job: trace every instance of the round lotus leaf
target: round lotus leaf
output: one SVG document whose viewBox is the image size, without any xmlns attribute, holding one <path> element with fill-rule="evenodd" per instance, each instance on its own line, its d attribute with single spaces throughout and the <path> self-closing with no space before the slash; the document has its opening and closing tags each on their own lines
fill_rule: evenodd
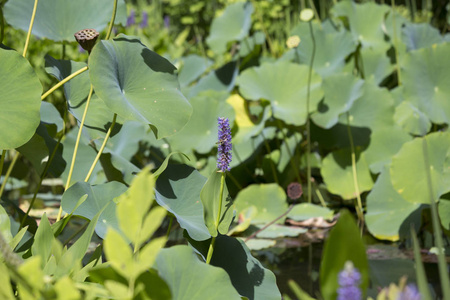
<svg viewBox="0 0 450 300">
<path fill-rule="evenodd" d="M 250 2 L 238 2 L 229 5 L 225 10 L 222 15 L 214 19 L 211 25 L 210 34 L 206 40 L 206 42 L 215 53 L 222 53 L 226 51 L 228 42 L 237 41 L 241 41 L 247 36 L 251 26 L 251 16 L 254 8 Z"/>
<path fill-rule="evenodd" d="M 189 119 L 192 112 L 191 106 L 180 90 L 174 66 L 168 61 L 146 47 L 137 39 L 120 34 L 116 39 L 99 42 L 93 49 L 89 59 L 90 77 L 96 93 L 112 111 L 127 120 L 133 120 L 152 125 L 158 138 L 169 136 L 181 130 Z"/>
<path fill-rule="evenodd" d="M 38 2 L 35 20 L 32 31 L 34 35 L 40 38 L 47 38 L 56 41 L 64 41 L 62 40 L 75 41 L 74 34 L 79 31 L 85 29 L 95 29 L 99 32 L 105 28 L 110 21 L 113 10 L 113 1 L 107 0 L 79 0 L 75 1 L 67 0 L 42 0 Z M 6 3 L 4 7 L 4 15 L 7 22 L 16 28 L 28 31 L 35 0 L 11 0 Z M 119 0 L 117 10 L 116 23 L 126 24 L 126 6 L 124 0 Z"/>
<path fill-rule="evenodd" d="M 266 99 L 271 102 L 274 117 L 275 117 L 289 124 L 299 126 L 305 124 L 307 115 L 306 106 L 308 79 L 308 74 L 309 70 L 308 66 L 295 64 L 285 61 L 278 61 L 275 63 L 265 63 L 258 67 L 249 68 L 242 72 L 237 81 L 241 95 L 247 99 L 253 100 Z M 317 106 L 323 95 L 323 91 L 321 87 L 322 81 L 320 76 L 314 72 L 312 72 L 310 91 L 310 113 L 317 110 Z"/>
<path fill-rule="evenodd" d="M 235 203 L 237 212 L 239 213 L 243 211 L 248 207 L 253 206 L 257 208 L 257 215 L 252 219 L 252 224 L 258 224 L 270 222 L 286 212 L 288 205 L 286 201 L 287 196 L 282 188 L 278 185 L 273 183 L 274 184 L 254 184 L 247 187 L 241 191 L 239 193 L 236 197 Z M 284 223 L 285 217 L 280 219 L 277 223 L 280 224 Z"/>
<path fill-rule="evenodd" d="M 395 126 L 387 126 L 373 131 L 370 137 L 370 142 L 369 147 L 365 150 L 365 154 L 366 160 L 369 165 L 370 169 L 373 173 L 380 173 L 384 165 L 388 165 L 391 161 L 392 156 L 396 154 L 399 151 L 403 144 L 411 140 L 413 138 L 409 134 L 404 131 L 398 126 L 394 125 Z"/>
<path fill-rule="evenodd" d="M 34 134 L 40 122 L 40 113 L 42 86 L 36 74 L 27 59 L 23 58 L 20 54 L 13 50 L 5 50 L 0 48 L 0 107 L 0 149 L 4 150 L 17 148 L 26 143 Z"/>
<path fill-rule="evenodd" d="M 361 48 L 360 51 L 362 61 L 364 77 L 366 80 L 370 80 L 378 85 L 389 75 L 394 71 L 394 65 L 391 64 L 390 59 L 386 54 L 386 50 L 375 48 Z"/>
<path fill-rule="evenodd" d="M 447 83 L 450 82 L 450 61 L 442 58 L 447 56 L 450 51 L 450 43 L 435 45 L 429 48 L 425 48 L 410 52 L 405 56 L 402 62 L 402 79 L 404 87 L 404 96 L 405 100 L 410 102 L 421 111 L 434 123 L 450 123 L 450 103 L 448 96 L 450 93 L 450 85 Z"/>
<path fill-rule="evenodd" d="M 324 100 L 320 102 L 318 111 L 311 116 L 312 119 L 316 125 L 328 129 L 335 125 L 338 121 L 339 115 L 349 110 L 355 100 L 359 98 L 363 93 L 363 85 L 364 81 L 355 77 L 355 75 L 339 73 L 338 74 L 332 75 L 324 79 L 323 84 L 324 96 Z"/>
<path fill-rule="evenodd" d="M 417 138 L 412 141 L 405 143 L 400 150 L 392 159 L 390 170 L 392 184 L 395 190 L 406 200 L 413 203 L 419 203 L 430 204 L 430 195 L 425 162 L 425 155 L 428 154 L 429 171 L 431 176 L 432 193 L 435 201 L 441 196 L 450 191 L 450 132 L 435 132 L 423 138 Z M 427 150 L 425 154 L 424 141 Z"/>
<path fill-rule="evenodd" d="M 357 196 L 354 184 L 353 175 L 351 156 L 351 153 L 349 149 L 343 149 L 332 152 L 323 159 L 321 173 L 328 190 L 334 194 L 340 195 L 343 199 L 348 200 L 353 199 Z M 358 179 L 359 193 L 370 190 L 373 185 L 373 181 L 370 172 L 368 164 L 366 160 L 364 152 L 360 153 L 356 153 L 356 175 Z"/>
<path fill-rule="evenodd" d="M 409 23 L 403 28 L 402 33 L 402 39 L 406 45 L 408 51 L 415 50 L 423 48 L 430 47 L 434 44 L 438 44 L 443 42 L 444 40 L 439 31 L 439 30 L 433 27 L 427 23 L 418 23 L 420 24 L 413 23 Z"/>
<path fill-rule="evenodd" d="M 394 119 L 396 123 L 402 127 L 405 131 L 415 135 L 424 136 L 431 128 L 431 123 L 425 114 L 416 108 L 411 102 L 403 101 L 396 107 L 395 112 Z"/>
<path fill-rule="evenodd" d="M 411 214 L 413 212 L 419 208 L 421 204 L 418 202 L 415 203 L 407 201 L 393 188 L 389 171 L 389 167 L 385 165 L 373 188 L 367 196 L 367 211 L 365 215 L 365 218 L 368 229 L 372 235 L 379 239 L 394 241 L 398 241 L 400 228 L 402 224 Z"/>
<path fill-rule="evenodd" d="M 369 3 L 359 4 L 348 1 L 341 1 L 334 5 L 331 11 L 334 16 L 339 17 L 346 17 L 350 26 L 350 30 L 354 38 L 361 42 L 362 46 L 387 50 L 391 46 L 385 40 L 385 15 L 391 9 L 385 5 L 379 5 L 375 3 Z"/>
<path fill-rule="evenodd" d="M 335 31 L 328 31 L 318 23 L 311 23 L 313 27 L 315 46 L 315 52 L 313 68 L 316 72 L 324 78 L 337 73 L 344 68 L 346 57 L 356 50 L 357 45 L 351 34 L 347 30 Z M 297 61 L 302 64 L 309 65 L 313 50 L 313 41 L 310 32 L 309 24 L 305 23 L 301 23 L 292 30 L 291 35 L 298 35 L 301 39 L 301 41 L 295 49 L 296 53 L 293 56 L 294 61 Z"/>
</svg>

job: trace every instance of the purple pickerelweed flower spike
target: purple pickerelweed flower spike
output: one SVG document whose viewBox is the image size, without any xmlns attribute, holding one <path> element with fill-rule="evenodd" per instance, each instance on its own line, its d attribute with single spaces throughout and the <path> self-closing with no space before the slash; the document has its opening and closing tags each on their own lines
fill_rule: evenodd
<svg viewBox="0 0 450 300">
<path fill-rule="evenodd" d="M 170 18 L 167 14 L 164 18 L 164 27 L 168 29 L 170 25 Z"/>
<path fill-rule="evenodd" d="M 421 295 L 418 290 L 416 286 L 413 284 L 408 284 L 404 289 L 403 291 L 399 293 L 397 300 L 421 300 Z"/>
<path fill-rule="evenodd" d="M 362 300 L 362 293 L 359 287 L 361 280 L 361 275 L 357 269 L 356 269 L 351 261 L 347 261 L 344 266 L 344 270 L 339 273 L 338 278 L 339 287 L 337 292 L 338 294 L 337 300 Z"/>
<path fill-rule="evenodd" d="M 130 14 L 127 19 L 126 27 L 130 27 L 130 26 L 135 24 L 135 13 L 134 9 L 131 9 L 130 12 Z"/>
<path fill-rule="evenodd" d="M 232 157 L 231 150 L 232 152 L 231 135 L 231 131 L 228 118 L 218 117 L 218 151 L 217 164 L 217 168 L 219 168 L 221 172 L 230 171 L 230 167 L 229 165 L 231 161 Z"/>
<path fill-rule="evenodd" d="M 148 13 L 144 11 L 142 15 L 142 20 L 140 24 L 140 28 L 142 29 L 148 26 Z"/>
</svg>

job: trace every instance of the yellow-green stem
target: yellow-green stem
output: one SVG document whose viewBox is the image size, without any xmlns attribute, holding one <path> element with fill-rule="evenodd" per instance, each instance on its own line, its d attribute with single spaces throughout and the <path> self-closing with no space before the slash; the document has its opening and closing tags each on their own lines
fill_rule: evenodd
<svg viewBox="0 0 450 300">
<path fill-rule="evenodd" d="M 261 26 L 262 29 L 268 43 L 270 49 L 270 53 L 274 56 L 276 57 L 276 53 L 274 48 L 272 40 L 268 32 L 264 23 L 263 17 L 257 5 L 257 1 L 253 1 L 255 0 L 251 1 L 253 6 L 255 9 L 258 20 L 260 22 Z"/>
<path fill-rule="evenodd" d="M 116 122 L 117 114 L 114 114 L 113 120 L 107 132 L 101 147 L 98 152 L 96 157 L 84 181 L 87 182 L 88 182 L 100 157 L 103 152 L 107 142 L 114 127 Z"/>
<path fill-rule="evenodd" d="M 25 57 L 26 57 L 26 55 L 30 39 L 33 26 L 36 14 L 37 7 L 38 3 L 38 0 L 35 0 L 34 5 L 30 22 L 29 29 L 27 35 L 25 44 L 22 56 Z"/>
<path fill-rule="evenodd" d="M 90 102 L 93 92 L 93 86 L 91 85 L 90 91 L 87 100 L 85 108 L 80 125 L 80 126 L 75 144 L 74 150 L 68 176 L 65 187 L 66 191 L 70 185 L 70 183 L 72 176 L 75 162 L 77 154 L 79 143 L 81 136 L 86 117 Z M 60 207 L 56 221 L 58 222 L 61 218 L 62 212 L 62 206 L 60 206 Z"/>
<path fill-rule="evenodd" d="M 355 191 L 357 201 L 357 205 L 356 209 L 358 216 L 359 219 L 361 223 L 361 228 L 365 227 L 364 226 L 364 215 L 362 206 L 362 202 L 360 196 L 359 186 L 358 182 L 356 166 L 356 157 L 353 140 L 350 128 L 350 119 L 348 111 L 347 113 L 347 127 L 351 150 L 352 172 L 353 176 L 353 180 Z"/>
<path fill-rule="evenodd" d="M 54 86 L 41 96 L 41 100 L 43 100 L 61 86 L 65 83 L 72 79 L 78 75 L 88 70 L 88 67 L 86 66 L 68 76 Z"/>
<path fill-rule="evenodd" d="M 167 230 L 166 237 L 169 238 L 169 236 L 172 226 L 174 217 L 172 214 L 170 217 L 169 225 Z"/>
<path fill-rule="evenodd" d="M 307 196 L 308 200 L 308 204 L 312 202 L 312 193 L 311 188 L 312 190 L 311 177 L 311 165 L 310 158 L 311 148 L 310 125 L 310 119 L 309 115 L 310 105 L 310 90 L 312 74 L 313 65 L 315 56 L 316 47 L 314 34 L 311 21 L 307 23 L 309 23 L 310 32 L 313 44 L 311 59 L 309 67 L 308 78 L 307 90 L 306 109 L 307 116 L 306 117 L 307 144 L 307 158 L 306 156 L 307 164 L 307 182 L 308 192 Z"/>
<path fill-rule="evenodd" d="M 220 188 L 220 191 L 218 212 L 215 224 L 215 228 L 218 235 L 218 230 L 221 214 L 223 198 L 223 194 L 225 183 L 225 179 L 226 173 L 222 172 Z M 206 263 L 209 264 L 214 250 L 215 237 L 213 237 L 210 244 L 208 252 L 207 257 Z"/>
<path fill-rule="evenodd" d="M 110 38 L 111 34 L 113 28 L 116 15 L 117 8 L 117 4 L 118 0 L 114 0 L 113 12 L 112 15 L 111 19 L 107 33 L 106 38 L 104 39 L 108 40 Z"/>
<path fill-rule="evenodd" d="M 2 152 L 0 160 L 0 178 L 3 170 L 3 168 L 4 162 L 7 151 L 8 150 L 2 150 Z"/>
<path fill-rule="evenodd" d="M 8 168 L 7 172 L 6 173 L 4 179 L 0 188 L 0 199 L 2 195 L 6 185 L 7 181 L 8 180 L 14 166 L 18 159 L 20 155 L 20 153 L 18 152 L 16 152 L 15 156 L 14 156 L 12 161 Z"/>
</svg>

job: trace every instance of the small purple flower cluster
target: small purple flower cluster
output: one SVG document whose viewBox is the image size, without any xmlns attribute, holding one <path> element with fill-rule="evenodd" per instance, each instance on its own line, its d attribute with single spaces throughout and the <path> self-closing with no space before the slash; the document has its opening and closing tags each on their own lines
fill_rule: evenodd
<svg viewBox="0 0 450 300">
<path fill-rule="evenodd" d="M 134 9 L 131 9 L 130 14 L 127 18 L 126 28 L 127 27 L 129 27 L 135 24 L 135 13 Z"/>
<path fill-rule="evenodd" d="M 218 117 L 218 151 L 217 164 L 217 168 L 219 168 L 221 172 L 230 171 L 230 167 L 229 165 L 231 161 L 232 157 L 231 150 L 232 152 L 231 135 L 231 131 L 228 118 Z"/>
<path fill-rule="evenodd" d="M 413 284 L 408 284 L 404 289 L 403 291 L 399 293 L 397 300 L 421 300 L 421 295 L 418 290 L 416 286 Z"/>
<path fill-rule="evenodd" d="M 351 261 L 347 261 L 344 266 L 344 270 L 339 273 L 338 278 L 338 282 L 340 287 L 338 289 L 338 295 L 337 300 L 362 300 L 362 293 L 359 287 L 361 280 L 361 275 L 357 269 L 356 269 Z"/>
</svg>

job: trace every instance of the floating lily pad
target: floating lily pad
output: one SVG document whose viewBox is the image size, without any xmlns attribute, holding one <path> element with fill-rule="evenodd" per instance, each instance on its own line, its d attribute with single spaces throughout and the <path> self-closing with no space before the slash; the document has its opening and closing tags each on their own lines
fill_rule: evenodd
<svg viewBox="0 0 450 300">
<path fill-rule="evenodd" d="M 421 111 L 434 123 L 450 123 L 450 101 L 447 100 L 450 93 L 450 86 L 448 83 L 450 80 L 450 61 L 443 59 L 450 51 L 450 42 L 445 44 L 433 45 L 433 47 L 421 49 L 407 53 L 402 61 L 402 79 L 404 87 L 404 96 L 405 100 L 410 102 Z"/>
<path fill-rule="evenodd" d="M 278 185 L 273 183 L 274 184 L 253 184 L 240 191 L 235 200 L 236 209 L 238 213 L 245 210 L 248 206 L 255 206 L 257 210 L 257 214 L 253 219 L 251 223 L 254 224 L 260 224 L 272 221 L 287 211 L 288 205 L 286 201 L 287 196 L 282 188 Z M 277 220 L 277 224 L 283 224 L 286 217 Z"/>
<path fill-rule="evenodd" d="M 100 32 L 107 26 L 111 19 L 113 8 L 113 2 L 108 0 L 102 0 L 94 1 L 86 0 L 70 1 L 46 0 L 38 2 L 32 33 L 40 38 L 47 38 L 56 41 L 64 41 L 62 40 L 75 41 L 74 34 L 82 29 L 93 28 Z M 6 3 L 4 9 L 4 14 L 8 23 L 17 28 L 28 31 L 35 0 L 13 0 Z M 126 22 L 126 6 L 124 0 L 118 0 L 117 13 L 115 22 L 125 24 Z"/>
<path fill-rule="evenodd" d="M 450 132 L 435 132 L 423 138 L 417 138 L 404 144 L 400 150 L 392 159 L 390 170 L 391 179 L 394 189 L 407 201 L 414 203 L 419 203 L 430 204 L 430 195 L 426 172 L 423 139 L 426 139 L 429 166 L 430 170 L 433 196 L 435 197 L 434 201 L 438 200 L 439 197 L 450 191 L 450 151 Z"/>
<path fill-rule="evenodd" d="M 40 122 L 40 113 L 42 86 L 36 74 L 27 59 L 23 58 L 20 54 L 13 50 L 5 50 L 0 48 L 0 61 L 2 62 L 0 66 L 0 92 L 1 96 L 0 103 L 1 108 L 0 113 L 0 149 L 4 150 L 17 148 L 21 146 L 31 139 Z"/>
<path fill-rule="evenodd" d="M 285 226 L 277 224 L 273 224 L 257 234 L 258 239 L 259 238 L 268 239 L 274 239 L 282 237 L 295 237 L 303 233 L 307 232 L 307 229 L 298 227 L 290 226 Z"/>
<path fill-rule="evenodd" d="M 120 34 L 116 39 L 99 42 L 93 49 L 89 59 L 90 77 L 96 93 L 112 111 L 127 120 L 133 120 L 154 126 L 156 136 L 160 138 L 175 134 L 187 123 L 192 112 L 192 108 L 186 98 L 181 93 L 175 72 L 175 67 L 168 61 L 146 47 L 137 39 Z"/>
<path fill-rule="evenodd" d="M 244 98 L 252 100 L 266 99 L 271 101 L 273 116 L 289 124 L 296 125 L 303 125 L 306 121 L 306 100 L 309 68 L 304 65 L 300 65 L 284 61 L 279 61 L 275 63 L 265 63 L 260 66 L 247 69 L 241 73 L 237 80 L 241 94 Z M 323 95 L 323 91 L 321 87 L 322 80 L 319 75 L 313 72 L 311 80 L 310 109 L 310 113 L 317 110 L 317 106 Z"/>
<path fill-rule="evenodd" d="M 206 42 L 213 51 L 218 54 L 222 53 L 226 51 L 228 42 L 237 41 L 241 41 L 247 36 L 251 26 L 251 17 L 253 10 L 253 5 L 249 2 L 237 2 L 227 6 L 222 15 L 214 19 L 211 25 L 210 34 L 206 40 Z"/>
<path fill-rule="evenodd" d="M 386 240 L 395 241 L 399 240 L 399 233 L 402 223 L 416 210 L 421 206 L 420 202 L 411 202 L 407 201 L 393 188 L 389 171 L 389 166 L 382 167 L 382 171 L 373 188 L 367 197 L 367 211 L 365 215 L 365 218 L 368 229 L 372 235 L 379 239 Z"/>
<path fill-rule="evenodd" d="M 333 218 L 334 212 L 328 208 L 308 203 L 302 203 L 300 204 L 296 204 L 288 214 L 287 217 L 293 220 L 298 221 L 303 221 L 312 218 L 316 218 L 321 217 L 328 220 Z"/>
</svg>

